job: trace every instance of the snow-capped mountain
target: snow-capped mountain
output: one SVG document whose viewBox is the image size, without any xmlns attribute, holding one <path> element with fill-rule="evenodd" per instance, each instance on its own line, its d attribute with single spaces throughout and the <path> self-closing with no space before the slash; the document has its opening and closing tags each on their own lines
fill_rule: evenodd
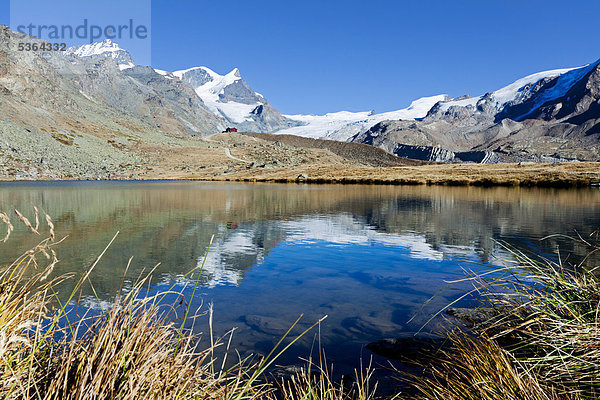
<svg viewBox="0 0 600 400">
<path fill-rule="evenodd" d="M 67 114 L 78 125 L 82 115 L 96 116 L 89 120 L 114 121 L 113 114 L 126 130 L 133 120 L 141 132 L 150 129 L 178 136 L 206 136 L 232 126 L 241 130 L 268 133 L 277 133 L 371 144 L 398 156 L 443 161 L 457 159 L 477 162 L 539 160 L 559 161 L 567 159 L 600 160 L 600 60 L 582 67 L 552 70 L 529 75 L 497 90 L 475 97 L 466 96 L 452 99 L 445 95 L 426 97 L 415 101 L 406 109 L 378 114 L 371 112 L 340 112 L 323 115 L 282 115 L 270 105 L 264 96 L 251 89 L 236 68 L 223 76 L 205 67 L 169 72 L 142 66 L 136 66 L 128 52 L 110 40 L 72 48 L 62 53 L 14 52 L 8 44 L 17 37 L 6 27 L 0 27 L 4 35 L 0 43 L 4 49 L 5 59 L 18 70 L 29 71 L 26 85 L 14 75 L 7 75 L 2 82 L 4 100 L 0 105 L 5 108 L 5 115 L 18 115 L 24 125 L 34 125 L 49 119 L 49 112 L 57 126 Z M 29 41 L 42 43 L 40 39 L 29 37 Z M 41 81 L 33 77 L 54 77 Z M 24 104 L 33 106 L 24 111 Z"/>
<path fill-rule="evenodd" d="M 551 70 L 530 75 L 495 91 L 477 97 L 465 96 L 453 100 L 447 95 L 426 97 L 416 100 L 406 109 L 378 114 L 372 112 L 350 112 L 344 111 L 322 115 L 284 115 L 289 119 L 302 122 L 302 126 L 279 130 L 276 134 L 288 134 L 319 139 L 346 141 L 351 140 L 355 135 L 365 132 L 383 121 L 390 120 L 420 120 L 424 118 L 446 120 L 462 120 L 468 124 L 472 124 L 471 118 L 481 122 L 485 120 L 500 120 L 504 118 L 523 119 L 546 102 L 561 97 L 578 81 L 598 64 L 594 63 L 583 67 Z M 557 78 L 556 83 L 540 91 L 541 86 Z M 524 108 L 518 106 L 529 100 L 535 102 Z"/>
<path fill-rule="evenodd" d="M 268 132 L 272 132 L 280 129 L 299 125 L 299 123 L 288 120 L 269 104 L 264 96 L 252 90 L 243 79 L 240 72 L 237 68 L 225 75 L 221 75 L 206 67 L 197 67 L 175 72 L 170 74 L 163 71 L 157 71 L 166 77 L 179 79 L 191 86 L 206 105 L 214 114 L 224 118 L 233 126 L 243 130 Z"/>
<path fill-rule="evenodd" d="M 443 119 L 453 118 L 456 114 L 464 116 L 465 112 L 481 116 L 493 117 L 497 121 L 507 118 L 517 121 L 525 119 L 536 110 L 546 103 L 564 96 L 572 87 L 598 65 L 599 61 L 580 67 L 545 71 L 533 74 L 518 80 L 513 83 L 495 91 L 476 97 L 468 97 L 460 99 L 442 102 L 431 110 L 429 117 Z"/>
<path fill-rule="evenodd" d="M 272 132 L 279 129 L 300 125 L 300 122 L 292 121 L 284 117 L 260 94 L 251 89 L 241 76 L 240 71 L 236 68 L 226 75 L 221 75 L 206 67 L 196 67 L 185 70 L 172 72 L 157 69 L 153 69 L 156 73 L 170 81 L 181 81 L 193 89 L 198 97 L 213 114 L 222 121 L 222 125 L 233 127 L 242 130 L 260 132 Z M 136 66 L 128 52 L 124 50 L 117 44 L 108 39 L 102 42 L 69 48 L 64 55 L 90 59 L 94 59 L 110 57 L 114 59 L 121 71 L 132 70 Z"/>
<path fill-rule="evenodd" d="M 553 78 L 565 73 L 574 69 L 557 69 L 533 74 L 518 80 L 513 83 L 495 91 L 482 96 L 472 97 L 468 97 L 461 99 L 447 101 L 440 104 L 439 111 L 446 111 L 451 107 L 457 106 L 462 107 L 470 106 L 475 107 L 477 103 L 485 98 L 492 104 L 495 109 L 501 110 L 504 104 L 517 101 L 518 98 L 523 97 L 534 84 L 539 81 L 544 79 Z"/>
<path fill-rule="evenodd" d="M 198 95 L 212 112 L 230 120 L 233 124 L 240 124 L 251 119 L 252 111 L 259 106 L 267 103 L 263 96 L 253 91 L 242 78 L 240 72 L 237 68 L 225 75 L 220 75 L 206 67 L 197 67 L 186 70 L 173 72 L 172 75 L 187 83 L 194 88 Z"/>
<path fill-rule="evenodd" d="M 382 121 L 387 120 L 413 120 L 425 117 L 431 108 L 439 102 L 451 99 L 446 95 L 437 95 L 439 96 L 426 97 L 413 101 L 409 107 L 400 110 L 378 114 L 374 112 L 352 112 L 344 111 L 322 115 L 284 115 L 289 119 L 302 122 L 302 126 L 294 127 L 277 131 L 276 134 L 287 134 L 319 139 L 326 139 L 342 141 L 347 141 L 358 133 L 365 131 Z"/>
<path fill-rule="evenodd" d="M 596 160 L 600 155 L 600 60 L 582 67 L 546 71 L 530 75 L 500 89 L 472 98 L 468 96 L 439 102 L 432 107 L 425 118 L 415 121 L 392 120 L 384 121 L 353 137 L 352 141 L 374 145 L 399 156 L 434 161 L 451 161 L 456 158 L 465 161 L 487 162 L 508 161 L 535 161 Z"/>
<path fill-rule="evenodd" d="M 65 51 L 65 56 L 74 55 L 78 57 L 87 58 L 104 57 L 109 56 L 114 59 L 121 70 L 132 68 L 136 65 L 135 64 L 130 54 L 116 43 L 108 39 L 101 42 L 71 47 Z"/>
<path fill-rule="evenodd" d="M 581 67 L 551 70 L 530 75 L 500 89 L 477 97 L 465 96 L 456 99 L 452 99 L 446 95 L 426 97 L 416 100 L 407 108 L 395 111 L 378 114 L 372 112 L 349 112 L 345 111 L 320 115 L 284 115 L 289 119 L 303 122 L 302 126 L 284 129 L 274 133 L 281 134 L 288 134 L 312 138 L 345 141 L 351 140 L 353 136 L 366 131 L 383 121 L 390 120 L 420 120 L 429 115 L 431 119 L 452 119 L 465 118 L 465 114 L 475 114 L 480 119 L 494 119 L 504 111 L 534 97 L 537 102 L 525 110 L 519 115 L 509 115 L 513 119 L 526 118 L 528 113 L 532 112 L 546 102 L 564 95 L 573 85 L 593 68 L 596 63 Z M 539 94 L 539 87 L 541 83 L 550 81 L 558 77 L 557 83 L 543 93 Z"/>
</svg>

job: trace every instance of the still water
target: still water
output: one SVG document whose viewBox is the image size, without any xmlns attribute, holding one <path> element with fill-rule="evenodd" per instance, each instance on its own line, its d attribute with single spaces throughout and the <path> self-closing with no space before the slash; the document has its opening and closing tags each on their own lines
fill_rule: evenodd
<svg viewBox="0 0 600 400">
<path fill-rule="evenodd" d="M 32 218 L 32 204 L 42 208 L 53 217 L 58 237 L 68 236 L 57 248 L 60 261 L 54 273 L 80 274 L 94 261 L 118 230 L 120 234 L 90 276 L 98 297 L 93 296 L 89 285 L 84 288 L 82 304 L 98 309 L 111 302 L 123 281 L 126 289 L 141 274 L 161 262 L 153 276 L 151 292 L 166 289 L 205 260 L 199 293 L 193 300 L 192 308 L 214 304 L 214 335 L 219 336 L 236 326 L 233 345 L 243 354 L 268 352 L 294 320 L 303 313 L 300 328 L 308 327 L 324 315 L 329 316 L 320 327 L 320 338 L 330 360 L 343 370 L 357 364 L 365 344 L 379 339 L 403 336 L 421 329 L 432 333 L 442 328 L 442 317 L 423 327 L 434 313 L 466 292 L 469 284 L 453 285 L 447 283 L 485 265 L 499 265 L 510 256 L 499 243 L 506 243 L 553 258 L 557 247 L 574 262 L 585 256 L 585 250 L 561 237 L 539 240 L 551 234 L 587 235 L 600 227 L 600 189 L 559 190 L 547 189 L 416 187 L 332 185 L 290 185 L 178 182 L 122 183 L 6 183 L 0 184 L 0 209 L 12 214 L 13 207 Z M 6 264 L 41 240 L 18 226 L 9 243 L 0 245 L 0 265 Z M 280 363 L 297 363 L 298 356 L 307 356 L 313 343 L 314 331 L 282 358 Z M 207 332 L 207 319 L 199 319 L 194 326 L 195 331 Z M 134 257 L 129 271 L 124 274 L 128 259 Z M 211 236 L 215 239 L 204 260 Z M 68 283 L 60 289 L 69 291 Z"/>
</svg>

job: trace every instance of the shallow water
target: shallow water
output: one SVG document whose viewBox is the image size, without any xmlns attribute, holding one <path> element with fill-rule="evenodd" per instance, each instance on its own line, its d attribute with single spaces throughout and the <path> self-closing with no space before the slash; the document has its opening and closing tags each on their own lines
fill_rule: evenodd
<svg viewBox="0 0 600 400">
<path fill-rule="evenodd" d="M 159 263 L 150 291 L 164 290 L 202 262 L 212 235 L 216 236 L 205 261 L 199 294 L 193 300 L 192 308 L 214 304 L 214 330 L 217 337 L 237 326 L 232 344 L 243 353 L 267 353 L 294 320 L 303 314 L 299 327 L 307 327 L 325 315 L 329 316 L 320 327 L 320 340 L 330 360 L 342 369 L 356 365 L 365 344 L 378 339 L 401 336 L 418 330 L 437 331 L 444 324 L 441 317 L 423 326 L 437 310 L 458 298 L 470 288 L 467 284 L 451 285 L 446 282 L 463 276 L 465 270 L 472 270 L 510 258 L 499 241 L 554 258 L 556 246 L 560 244 L 563 256 L 571 252 L 570 261 L 579 262 L 585 255 L 585 249 L 561 237 L 539 240 L 550 234 L 585 235 L 600 227 L 600 189 L 559 190 L 545 189 L 418 187 L 331 185 L 290 185 L 169 182 L 131 183 L 4 183 L 0 184 L 0 211 L 16 208 L 32 218 L 32 203 L 52 215 L 59 236 L 69 236 L 57 249 L 60 260 L 55 273 L 82 272 L 98 256 L 116 232 L 121 232 L 90 278 L 99 297 L 92 296 L 90 286 L 85 286 L 83 303 L 96 309 L 110 303 L 124 279 L 126 289 L 141 274 Z M 18 226 L 8 244 L 0 244 L 0 264 L 5 264 L 41 240 Z M 284 364 L 297 362 L 297 356 L 307 356 L 313 344 L 315 329 L 279 361 Z M 207 318 L 198 319 L 193 329 L 207 332 Z M 133 255 L 132 267 L 124 277 L 125 265 Z M 60 289 L 67 293 L 68 284 Z"/>
</svg>

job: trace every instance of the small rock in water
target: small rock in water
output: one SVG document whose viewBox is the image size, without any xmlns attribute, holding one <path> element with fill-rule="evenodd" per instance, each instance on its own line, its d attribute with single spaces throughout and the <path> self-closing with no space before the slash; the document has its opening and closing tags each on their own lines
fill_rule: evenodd
<svg viewBox="0 0 600 400">
<path fill-rule="evenodd" d="M 346 330 L 354 334 L 363 335 L 379 336 L 380 337 L 389 335 L 399 331 L 402 327 L 396 324 L 381 319 L 368 317 L 350 317 L 343 320 L 341 324 Z"/>
<path fill-rule="evenodd" d="M 444 338 L 439 337 L 408 336 L 400 338 L 385 339 L 370 343 L 365 347 L 375 354 L 391 359 L 410 364 L 420 364 L 435 357 L 437 353 L 448 348 L 451 344 Z"/>
<path fill-rule="evenodd" d="M 245 323 L 253 329 L 269 335 L 283 336 L 289 328 L 292 323 L 288 324 L 280 320 L 275 318 L 257 315 L 245 315 Z"/>
<path fill-rule="evenodd" d="M 271 375 L 280 380 L 289 380 L 293 377 L 303 372 L 303 368 L 295 365 L 290 365 L 286 366 L 279 366 L 275 368 L 275 369 L 271 371 Z"/>
</svg>

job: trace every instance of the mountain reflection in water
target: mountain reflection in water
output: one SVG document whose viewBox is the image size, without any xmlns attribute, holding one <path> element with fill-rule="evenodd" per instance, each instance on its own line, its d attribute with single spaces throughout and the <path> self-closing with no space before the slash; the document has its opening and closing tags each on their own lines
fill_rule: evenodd
<svg viewBox="0 0 600 400">
<path fill-rule="evenodd" d="M 330 315 L 321 328 L 322 342 L 334 349 L 328 354 L 345 366 L 357 360 L 360 348 L 369 341 L 418 330 L 440 307 L 460 297 L 468 288 L 462 286 L 443 291 L 426 308 L 422 305 L 435 293 L 448 286 L 445 281 L 462 276 L 464 269 L 474 269 L 507 256 L 499 241 L 552 257 L 558 244 L 573 263 L 586 257 L 585 248 L 561 237 L 539 240 L 550 234 L 586 235 L 600 227 L 600 189 L 571 190 L 507 188 L 400 187 L 392 186 L 237 184 L 180 182 L 116 183 L 5 183 L 0 185 L 0 210 L 11 211 L 15 207 L 31 218 L 33 204 L 44 209 L 54 220 L 59 236 L 70 236 L 57 248 L 60 260 L 55 273 L 81 273 L 105 247 L 117 230 L 121 233 L 90 277 L 100 298 L 96 300 L 88 286 L 83 289 L 87 305 L 110 303 L 121 284 L 128 258 L 135 258 L 124 280 L 127 288 L 142 272 L 161 262 L 153 277 L 155 291 L 167 287 L 204 262 L 201 280 L 203 288 L 194 305 L 215 303 L 215 329 L 219 335 L 237 325 L 235 345 L 242 351 L 267 351 L 302 312 L 305 327 L 326 314 Z M 7 245 L 0 244 L 0 265 L 8 263 L 40 240 L 19 227 Z M 300 344 L 288 361 L 310 348 L 312 336 Z M 212 235 L 215 239 L 204 261 L 208 244 Z M 597 265 L 599 258 L 587 258 L 586 262 Z M 429 327 L 431 331 L 439 327 L 436 322 Z M 61 288 L 67 294 L 69 282 Z"/>
</svg>

